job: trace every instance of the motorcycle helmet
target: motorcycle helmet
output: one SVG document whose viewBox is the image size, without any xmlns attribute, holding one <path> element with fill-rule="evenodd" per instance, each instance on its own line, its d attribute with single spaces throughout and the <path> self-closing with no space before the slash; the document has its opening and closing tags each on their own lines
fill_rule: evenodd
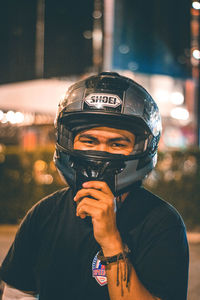
<svg viewBox="0 0 200 300">
<path fill-rule="evenodd" d="M 64 98 L 59 103 L 55 124 L 57 137 L 56 148 L 54 155 L 54 161 L 57 168 L 66 182 L 76 191 L 81 188 L 82 182 L 92 180 L 99 180 L 106 181 L 115 195 L 119 195 L 129 190 L 132 185 L 144 179 L 147 174 L 155 167 L 157 160 L 157 148 L 161 133 L 161 120 L 159 110 L 155 102 L 150 95 L 141 85 L 130 79 L 113 72 L 103 72 L 99 74 L 91 76 L 72 85 L 68 90 Z M 73 143 L 75 136 L 81 131 L 96 127 L 101 127 L 103 126 L 127 130 L 131 132 L 135 135 L 135 143 L 133 151 L 128 155 L 114 154 L 102 151 L 82 150 L 73 150 Z"/>
</svg>

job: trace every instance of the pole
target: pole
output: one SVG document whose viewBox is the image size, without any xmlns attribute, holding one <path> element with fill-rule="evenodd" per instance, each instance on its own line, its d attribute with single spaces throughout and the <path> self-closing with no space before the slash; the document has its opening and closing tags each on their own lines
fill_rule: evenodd
<svg viewBox="0 0 200 300">
<path fill-rule="evenodd" d="M 44 76 L 44 28 L 45 8 L 45 0 L 37 0 L 37 7 L 36 26 L 36 39 L 35 58 L 35 72 L 36 78 L 43 78 Z"/>
<path fill-rule="evenodd" d="M 112 64 L 113 46 L 113 42 L 114 14 L 115 0 L 104 0 L 104 44 L 103 63 L 103 69 L 106 71 L 110 71 L 112 68 Z"/>
<path fill-rule="evenodd" d="M 198 60 L 198 75 L 197 92 L 198 96 L 197 97 L 197 144 L 200 149 L 200 57 Z M 200 54 L 200 32 L 198 35 L 198 48 Z M 199 27 L 198 27 L 200 31 L 200 13 L 199 11 L 198 19 Z"/>
<path fill-rule="evenodd" d="M 199 33 L 200 27 L 200 12 L 199 8 L 196 8 L 192 7 L 191 10 L 191 57 L 192 75 L 194 80 L 195 86 L 195 109 L 194 114 L 195 118 L 196 136 L 196 146 L 200 148 L 200 60 L 199 56 L 200 50 L 200 31 Z M 194 55 L 194 50 L 197 54 L 198 55 Z"/>
<path fill-rule="evenodd" d="M 103 8 L 103 1 L 101 0 L 94 0 L 93 22 L 93 32 L 92 36 L 93 40 L 93 63 L 94 71 L 99 73 L 100 72 L 102 71 L 103 53 L 102 44 L 103 46 L 103 26 L 102 22 Z"/>
</svg>

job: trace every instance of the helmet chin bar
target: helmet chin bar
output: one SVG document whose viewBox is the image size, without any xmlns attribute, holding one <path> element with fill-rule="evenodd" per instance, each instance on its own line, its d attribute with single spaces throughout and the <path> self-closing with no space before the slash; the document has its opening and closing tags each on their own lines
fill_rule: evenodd
<svg viewBox="0 0 200 300">
<path fill-rule="evenodd" d="M 70 163 L 70 167 L 74 169 L 76 174 L 75 183 L 75 192 L 81 189 L 84 182 L 91 181 L 103 181 L 107 183 L 111 190 L 114 195 L 116 192 L 116 175 L 122 172 L 125 167 L 125 163 L 123 159 L 123 155 L 112 155 L 107 152 L 99 151 L 87 151 L 75 150 L 74 153 L 76 155 L 71 155 L 69 163 Z"/>
<path fill-rule="evenodd" d="M 143 180 L 145 174 L 149 173 L 152 170 L 153 166 L 151 162 L 152 160 L 146 152 L 139 155 L 130 155 L 114 154 L 102 151 L 82 150 L 75 150 L 71 151 L 66 149 L 60 145 L 56 143 L 56 150 L 54 154 L 54 161 L 59 171 L 67 184 L 72 188 L 75 193 L 82 188 L 82 184 L 87 181 L 93 181 L 97 180 L 106 182 L 115 196 L 117 196 L 128 191 L 130 186 L 134 185 Z M 141 169 L 138 169 L 139 159 L 144 156 L 148 157 L 147 162 Z"/>
</svg>

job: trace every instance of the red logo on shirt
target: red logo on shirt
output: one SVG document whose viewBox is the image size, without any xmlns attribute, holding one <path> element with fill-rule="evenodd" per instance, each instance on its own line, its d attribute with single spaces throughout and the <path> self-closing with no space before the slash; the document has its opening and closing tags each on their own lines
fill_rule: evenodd
<svg viewBox="0 0 200 300">
<path fill-rule="evenodd" d="M 99 285 L 103 286 L 107 284 L 107 280 L 105 266 L 101 264 L 101 262 L 97 257 L 97 253 L 94 258 L 92 264 L 92 276 L 95 278 Z"/>
</svg>

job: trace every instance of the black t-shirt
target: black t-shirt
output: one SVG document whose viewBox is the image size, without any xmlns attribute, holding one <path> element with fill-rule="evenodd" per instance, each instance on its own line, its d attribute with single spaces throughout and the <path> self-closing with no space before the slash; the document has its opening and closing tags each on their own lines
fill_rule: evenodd
<svg viewBox="0 0 200 300">
<path fill-rule="evenodd" d="M 109 299 L 108 290 L 104 270 L 97 260 L 96 255 L 101 248 L 94 238 L 91 223 L 76 216 L 76 207 L 70 189 L 63 189 L 43 199 L 30 210 L 24 219 L 17 233 L 14 241 L 0 269 L 0 276 L 8 284 L 18 289 L 26 291 L 37 291 L 40 300 L 68 300 Z M 123 242 L 127 244 L 131 251 L 130 260 L 134 267 L 141 282 L 153 295 L 165 300 L 185 300 L 187 296 L 188 264 L 188 247 L 185 229 L 182 219 L 175 209 L 170 205 L 140 186 L 132 190 L 117 212 L 117 223 Z"/>
</svg>

